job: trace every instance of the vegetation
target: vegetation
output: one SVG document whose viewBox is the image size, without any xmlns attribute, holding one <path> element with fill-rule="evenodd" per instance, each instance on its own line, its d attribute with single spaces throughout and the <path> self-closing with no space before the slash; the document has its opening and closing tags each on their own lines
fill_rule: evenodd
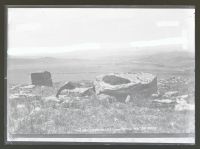
<svg viewBox="0 0 200 149">
<path fill-rule="evenodd" d="M 138 97 L 127 103 L 113 102 L 109 102 L 109 100 L 99 98 L 101 97 L 94 95 L 86 97 L 81 97 L 69 95 L 63 95 L 58 100 L 55 96 L 57 91 L 64 82 L 54 83 L 54 87 L 28 87 L 25 85 L 18 85 L 14 84 L 9 86 L 8 111 L 8 130 L 10 134 L 96 134 L 137 133 L 194 133 L 194 110 L 189 110 L 175 111 L 175 104 L 167 103 L 161 103 L 155 102 L 153 97 L 143 98 Z M 179 95 L 188 94 L 187 102 L 194 104 L 194 80 L 184 77 L 177 76 L 173 77 L 163 78 L 158 80 L 158 89 L 161 95 L 168 91 L 178 91 Z M 157 97 L 161 100 L 162 97 Z"/>
</svg>

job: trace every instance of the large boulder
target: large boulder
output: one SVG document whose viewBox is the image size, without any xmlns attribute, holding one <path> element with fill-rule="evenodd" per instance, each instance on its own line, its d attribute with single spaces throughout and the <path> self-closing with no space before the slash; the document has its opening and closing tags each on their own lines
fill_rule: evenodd
<svg viewBox="0 0 200 149">
<path fill-rule="evenodd" d="M 43 71 L 45 72 L 41 72 L 31 73 L 31 80 L 33 85 L 42 86 L 51 86 L 52 88 L 53 84 L 51 76 L 51 73 L 47 71 Z"/>
<path fill-rule="evenodd" d="M 144 73 L 140 72 L 142 73 L 112 73 L 104 75 L 97 76 L 95 81 L 94 82 L 94 83 L 96 94 L 104 94 L 108 95 L 113 96 L 119 101 L 124 102 L 127 98 L 127 96 L 131 96 L 128 98 L 132 99 L 131 98 L 139 96 L 150 96 L 154 93 L 157 93 L 157 77 L 149 73 Z"/>
</svg>

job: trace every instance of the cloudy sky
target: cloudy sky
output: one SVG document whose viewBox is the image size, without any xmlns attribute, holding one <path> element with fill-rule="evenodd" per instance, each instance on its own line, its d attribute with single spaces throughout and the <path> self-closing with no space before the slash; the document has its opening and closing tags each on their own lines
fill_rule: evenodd
<svg viewBox="0 0 200 149">
<path fill-rule="evenodd" d="M 156 9 L 116 8 L 117 9 L 110 8 L 8 8 L 8 54 L 16 56 L 29 56 L 50 54 L 63 53 L 75 51 L 94 50 L 99 50 L 110 49 L 110 50 L 127 48 L 146 47 L 172 45 L 181 45 L 181 50 L 184 50 L 194 52 L 194 9 Z"/>
</svg>

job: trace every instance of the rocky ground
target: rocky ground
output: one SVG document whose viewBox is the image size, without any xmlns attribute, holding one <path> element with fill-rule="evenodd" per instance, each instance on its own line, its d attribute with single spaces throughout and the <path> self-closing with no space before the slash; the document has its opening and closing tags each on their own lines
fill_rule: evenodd
<svg viewBox="0 0 200 149">
<path fill-rule="evenodd" d="M 78 96 L 73 93 L 61 94 L 58 99 L 55 96 L 58 90 L 65 82 L 54 83 L 53 87 L 37 86 L 25 84 L 15 84 L 9 85 L 8 106 L 8 130 L 10 134 L 70 134 L 75 133 L 79 134 L 120 133 L 194 133 L 194 81 L 190 77 L 174 76 L 169 76 L 165 78 L 158 78 L 158 92 L 148 97 L 140 97 L 138 96 L 124 102 L 118 102 L 111 96 L 102 94 L 100 95 Z M 89 84 L 91 81 L 84 81 Z"/>
</svg>

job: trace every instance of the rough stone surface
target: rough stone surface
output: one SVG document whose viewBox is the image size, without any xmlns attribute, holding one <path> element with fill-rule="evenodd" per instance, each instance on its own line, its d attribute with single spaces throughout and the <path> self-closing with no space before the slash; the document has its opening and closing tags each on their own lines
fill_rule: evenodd
<svg viewBox="0 0 200 149">
<path fill-rule="evenodd" d="M 131 102 L 130 101 L 131 98 L 129 94 L 126 98 L 125 103 Z"/>
<path fill-rule="evenodd" d="M 92 83 L 87 81 L 78 82 L 74 82 L 70 81 L 68 82 L 67 82 L 61 87 L 60 88 L 57 93 L 56 96 L 57 97 L 59 97 L 59 95 L 66 94 L 74 96 L 90 96 L 96 93 L 95 92 L 95 91 Z"/>
<path fill-rule="evenodd" d="M 52 78 L 51 77 L 51 73 L 47 71 L 42 72 L 32 73 L 31 74 L 31 80 L 33 85 L 42 86 L 53 86 Z"/>
<path fill-rule="evenodd" d="M 97 76 L 95 81 L 94 82 L 94 83 L 96 94 L 104 94 L 112 96 L 114 96 L 118 101 L 123 102 L 125 101 L 127 96 L 130 95 L 131 97 L 135 97 L 137 95 L 147 96 L 151 96 L 152 94 L 157 92 L 157 77 L 151 74 L 147 73 L 141 73 L 143 72 L 139 73 L 114 73 L 103 75 Z M 109 77 L 107 76 L 116 76 L 115 79 L 112 79 L 112 83 L 108 83 L 109 81 L 107 80 L 105 83 L 104 80 L 105 76 Z M 129 84 L 128 81 L 125 83 L 123 82 L 121 78 L 124 78 L 124 80 L 129 80 Z M 117 78 L 120 78 L 118 81 Z M 113 82 L 113 80 L 115 81 L 117 82 Z M 121 82 L 121 84 L 118 83 Z M 116 85 L 111 85 L 114 84 Z"/>
<path fill-rule="evenodd" d="M 113 75 L 107 75 L 109 76 L 104 76 L 103 79 L 104 82 L 112 85 L 117 85 L 130 83 L 130 80 L 117 76 Z"/>
<path fill-rule="evenodd" d="M 168 98 L 173 97 L 178 95 L 178 91 L 168 91 L 170 92 L 166 92 L 163 96 L 164 98 Z"/>
</svg>

